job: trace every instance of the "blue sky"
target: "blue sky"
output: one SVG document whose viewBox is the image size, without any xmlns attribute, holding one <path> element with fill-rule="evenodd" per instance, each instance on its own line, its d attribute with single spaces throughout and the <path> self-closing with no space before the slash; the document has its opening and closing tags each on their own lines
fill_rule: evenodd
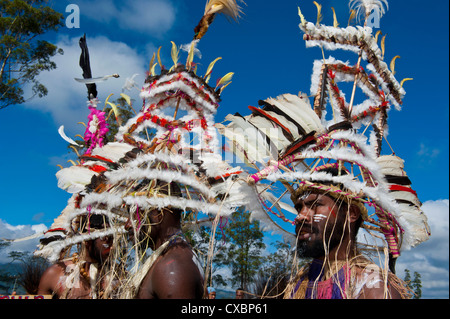
<svg viewBox="0 0 450 319">
<path fill-rule="evenodd" d="M 193 36 L 193 31 L 204 11 L 205 0 L 69 1 L 59 0 L 51 5 L 63 14 L 68 4 L 77 4 L 80 9 L 80 28 L 62 28 L 58 33 L 48 35 L 48 39 L 64 49 L 65 54 L 54 59 L 59 69 L 41 75 L 41 81 L 49 88 L 49 95 L 42 99 L 34 99 L 23 105 L 10 107 L 0 111 L 0 201 L 0 237 L 27 235 L 51 224 L 65 206 L 69 196 L 57 187 L 56 176 L 57 164 L 68 166 L 67 160 L 73 158 L 57 131 L 60 125 L 64 125 L 69 136 L 83 134 L 84 128 L 76 123 L 87 119 L 86 88 L 72 79 L 81 76 L 78 60 L 80 52 L 77 40 L 86 32 L 94 77 L 118 72 L 122 77 L 98 84 L 99 99 L 103 101 L 111 93 L 119 95 L 126 78 L 139 74 L 135 81 L 142 84 L 152 53 L 161 45 L 163 64 L 171 65 L 170 55 L 171 41 L 179 45 L 189 43 Z M 448 1 L 438 0 L 439 7 L 416 0 L 402 1 L 390 0 L 388 11 L 381 21 L 381 31 L 386 35 L 386 62 L 398 54 L 401 58 L 396 63 L 397 79 L 415 78 L 405 83 L 406 94 L 402 111 L 391 110 L 389 114 L 389 141 L 396 153 L 406 161 L 406 169 L 429 217 L 433 235 L 431 240 L 399 258 L 399 269 L 407 268 L 421 272 L 424 286 L 424 296 L 430 298 L 448 298 L 448 201 L 449 195 L 448 130 L 449 126 L 448 71 L 449 52 L 448 41 Z M 308 21 L 316 22 L 316 8 L 311 1 L 288 0 L 276 1 L 246 0 L 243 16 L 238 23 L 231 23 L 219 16 L 199 45 L 202 56 L 199 68 L 203 75 L 209 63 L 217 57 L 223 57 L 215 66 L 212 81 L 230 72 L 235 72 L 232 84 L 225 89 L 215 122 L 220 122 L 226 114 L 238 112 L 248 114 L 248 105 L 257 106 L 258 100 L 286 93 L 309 92 L 313 62 L 322 56 L 319 48 L 306 49 L 299 27 L 298 5 Z M 324 24 L 333 24 L 331 7 L 335 8 L 341 26 L 348 25 L 348 0 L 323 0 Z M 339 59 L 346 59 L 355 65 L 356 59 L 353 54 L 347 53 Z M 138 90 L 128 93 L 138 100 Z M 325 52 L 326 56 L 337 56 L 336 52 Z"/>
</svg>

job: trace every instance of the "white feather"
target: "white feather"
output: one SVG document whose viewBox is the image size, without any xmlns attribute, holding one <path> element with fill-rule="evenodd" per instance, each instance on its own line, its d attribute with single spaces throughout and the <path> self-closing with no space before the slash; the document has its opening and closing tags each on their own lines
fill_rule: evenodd
<svg viewBox="0 0 450 319">
<path fill-rule="evenodd" d="M 90 184 L 91 180 L 94 175 L 98 175 L 97 173 L 84 166 L 72 166 L 59 170 L 56 174 L 58 181 L 58 187 L 72 194 L 77 193 L 83 191 L 86 185 Z"/>
<path fill-rule="evenodd" d="M 67 142 L 75 146 L 76 146 L 80 147 L 81 146 L 72 139 L 67 136 L 64 131 L 64 125 L 61 125 L 58 130 L 58 132 L 63 139 Z"/>
<path fill-rule="evenodd" d="M 109 159 L 114 162 L 118 162 L 121 158 L 123 158 L 127 152 L 131 151 L 134 147 L 125 143 L 114 142 L 106 144 L 102 147 L 98 147 L 96 148 L 92 151 L 92 155 L 99 156 Z"/>
<path fill-rule="evenodd" d="M 324 130 L 322 126 L 319 118 L 315 112 L 312 109 L 308 99 L 304 97 L 300 97 L 292 94 L 284 94 L 277 97 L 276 99 L 270 98 L 265 101 L 277 107 L 286 114 L 287 114 L 299 125 L 308 133 L 312 131 L 321 132 Z"/>
</svg>

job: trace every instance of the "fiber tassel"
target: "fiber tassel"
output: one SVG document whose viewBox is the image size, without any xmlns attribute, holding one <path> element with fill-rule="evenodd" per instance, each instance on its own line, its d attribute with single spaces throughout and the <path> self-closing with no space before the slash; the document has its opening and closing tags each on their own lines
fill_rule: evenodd
<svg viewBox="0 0 450 319">
<path fill-rule="evenodd" d="M 204 14 L 198 25 L 194 29 L 195 34 L 194 38 L 195 40 L 200 39 L 205 35 L 209 27 L 212 23 L 216 15 L 221 13 L 231 18 L 236 21 L 240 16 L 242 12 L 241 8 L 237 5 L 236 0 L 209 0 L 206 5 Z"/>
</svg>

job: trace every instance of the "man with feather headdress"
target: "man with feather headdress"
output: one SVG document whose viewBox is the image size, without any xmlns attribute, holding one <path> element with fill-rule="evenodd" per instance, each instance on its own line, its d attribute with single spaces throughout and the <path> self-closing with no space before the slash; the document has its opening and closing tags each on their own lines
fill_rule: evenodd
<svg viewBox="0 0 450 319">
<path fill-rule="evenodd" d="M 357 247 L 357 235 L 363 221 L 364 205 L 356 199 L 337 195 L 335 193 L 299 187 L 291 197 L 298 213 L 295 223 L 295 228 L 297 239 L 297 252 L 299 258 L 313 258 L 312 262 L 299 271 L 286 290 L 285 298 L 306 299 L 398 299 L 411 296 L 400 279 L 390 272 L 386 272 L 361 254 Z M 347 191 L 344 186 L 339 184 L 319 181 L 315 184 L 338 188 L 343 191 Z M 341 173 L 337 168 L 327 168 L 321 170 L 337 177 Z"/>
<path fill-rule="evenodd" d="M 427 240 L 430 234 L 426 216 L 421 210 L 421 204 L 404 169 L 404 161 L 396 155 L 381 155 L 381 148 L 387 126 L 387 116 L 391 103 L 400 111 L 405 91 L 394 75 L 395 57 L 389 69 L 384 60 L 384 45 L 381 51 L 367 21 L 373 9 L 380 17 L 384 12 L 385 0 L 353 0 L 350 4 L 353 16 L 365 9 L 365 26 L 340 28 L 334 15 L 334 27 L 320 24 L 322 6 L 314 1 L 318 11 L 317 23 L 307 22 L 299 7 L 300 25 L 307 48 L 317 46 L 327 50 L 344 50 L 359 54 L 356 66 L 331 58 L 314 61 L 311 90 L 314 101 L 313 108 L 306 94 L 285 94 L 259 102 L 260 108 L 250 106 L 251 114 L 247 116 L 229 115 L 225 119 L 231 123 L 216 126 L 234 145 L 233 151 L 256 172 L 247 178 L 247 184 L 253 186 L 254 197 L 249 196 L 248 210 L 270 230 L 278 231 L 287 239 L 291 238 L 282 225 L 295 224 L 294 240 L 297 245 L 297 257 L 313 259 L 306 267 L 299 269 L 293 264 L 290 280 L 283 298 L 307 299 L 408 298 L 410 293 L 405 284 L 395 275 L 395 263 L 401 251 L 412 248 Z M 338 86 L 338 82 L 354 82 L 349 104 Z M 355 93 L 358 86 L 367 98 L 362 104 L 355 105 Z M 284 195 L 289 194 L 295 209 L 284 201 Z M 370 253 L 379 258 L 378 264 L 370 260 Z M 285 190 L 281 195 L 274 193 L 279 186 Z M 295 220 L 289 219 L 289 214 L 296 216 Z M 272 216 L 278 217 L 281 225 Z M 328 113 L 327 106 L 333 109 Z"/>
<path fill-rule="evenodd" d="M 38 290 L 38 294 L 45 295 L 51 295 L 57 299 L 86 299 L 97 298 L 105 288 L 107 280 L 101 276 L 102 270 L 106 269 L 113 241 L 111 236 L 107 236 L 91 240 L 85 241 L 80 244 L 80 252 L 74 254 L 72 258 L 62 260 L 49 267 L 43 274 L 40 280 Z M 86 233 L 92 230 L 102 230 L 109 226 L 105 216 L 99 215 L 88 216 L 79 217 L 80 233 Z"/>
</svg>

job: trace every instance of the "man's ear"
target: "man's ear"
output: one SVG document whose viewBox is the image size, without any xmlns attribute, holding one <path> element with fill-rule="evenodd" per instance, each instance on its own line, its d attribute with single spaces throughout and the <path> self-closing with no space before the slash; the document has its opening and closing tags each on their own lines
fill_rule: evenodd
<svg viewBox="0 0 450 319">
<path fill-rule="evenodd" d="M 355 222 L 360 218 L 361 214 L 360 210 L 357 206 L 352 204 L 349 209 L 349 219 L 350 223 L 354 223 Z"/>
</svg>

